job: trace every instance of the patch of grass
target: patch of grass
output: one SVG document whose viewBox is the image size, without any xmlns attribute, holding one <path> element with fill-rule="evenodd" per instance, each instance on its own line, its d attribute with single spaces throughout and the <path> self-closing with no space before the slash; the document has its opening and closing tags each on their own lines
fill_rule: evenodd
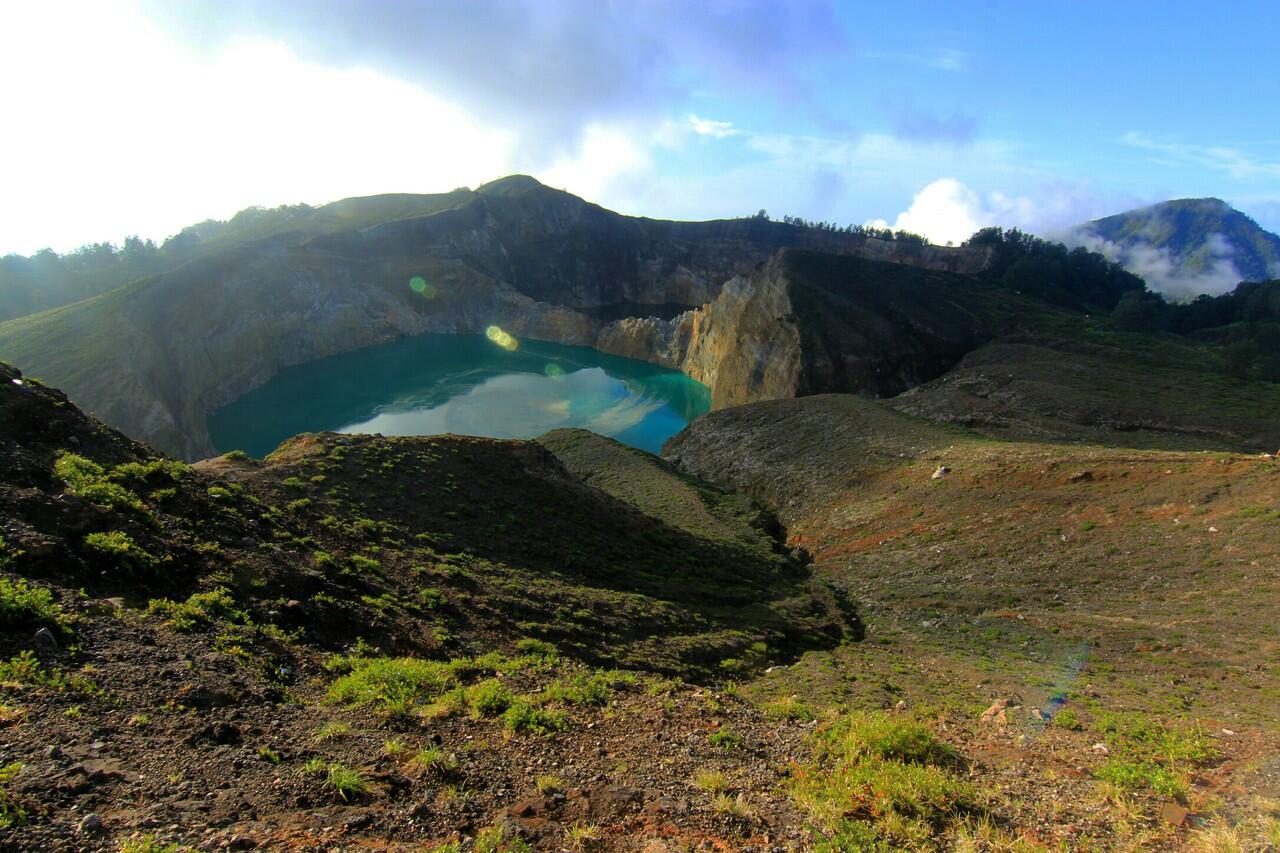
<svg viewBox="0 0 1280 853">
<path fill-rule="evenodd" d="M 764 716 L 769 719 L 802 722 L 809 722 L 815 720 L 816 716 L 811 706 L 801 700 L 795 694 L 779 698 L 767 703 L 763 707 Z"/>
<path fill-rule="evenodd" d="M 727 776 L 720 770 L 704 770 L 696 772 L 692 780 L 694 785 L 703 790 L 713 794 L 720 794 L 729 790 L 729 784 Z"/>
<path fill-rule="evenodd" d="M 0 829 L 6 829 L 26 824 L 27 812 L 24 806 L 9 789 L 9 785 L 22 769 L 24 765 L 18 761 L 0 767 Z"/>
<path fill-rule="evenodd" d="M 265 746 L 257 749 L 257 754 L 260 759 L 272 765 L 279 765 L 282 760 L 281 754 L 277 751 Z"/>
<path fill-rule="evenodd" d="M 563 712 L 541 708 L 524 697 L 517 697 L 503 715 L 502 718 L 507 730 L 513 734 L 530 733 L 547 736 L 568 728 L 568 718 Z"/>
<path fill-rule="evenodd" d="M 1103 712 L 1098 714 L 1094 727 L 1105 736 L 1109 746 L 1133 756 L 1173 764 L 1201 764 L 1217 756 L 1218 749 L 1206 731 L 1198 725 L 1179 727 L 1170 726 L 1142 712 Z"/>
<path fill-rule="evenodd" d="M 107 533 L 97 532 L 88 534 L 84 539 L 85 548 L 92 554 L 109 562 L 130 575 L 150 575 L 155 573 L 162 561 L 148 552 L 139 545 L 124 531 L 112 531 Z"/>
<path fill-rule="evenodd" d="M 546 685 L 543 692 L 547 699 L 573 705 L 593 705 L 602 706 L 607 704 L 612 694 L 611 679 L 603 673 L 580 673 L 565 679 L 558 679 Z"/>
<path fill-rule="evenodd" d="M 324 787 L 333 791 L 345 801 L 365 795 L 369 789 L 368 781 L 359 770 L 347 767 L 341 763 L 335 762 L 328 765 L 323 783 Z"/>
<path fill-rule="evenodd" d="M 143 507 L 141 500 L 135 493 L 110 479 L 102 466 L 91 460 L 73 453 L 61 452 L 54 463 L 54 475 L 66 485 L 68 492 L 96 505 L 118 510 L 142 511 Z"/>
<path fill-rule="evenodd" d="M 532 849 L 527 843 L 518 837 L 505 838 L 501 826 L 491 826 L 481 831 L 476 837 L 473 849 L 476 853 L 529 853 Z"/>
<path fill-rule="evenodd" d="M 496 679 L 488 679 L 466 688 L 464 695 L 466 704 L 476 717 L 495 717 L 506 711 L 512 704 L 514 697 L 511 691 Z"/>
<path fill-rule="evenodd" d="M 798 805 L 808 814 L 825 840 L 815 848 L 825 851 L 915 849 L 930 846 L 954 824 L 980 810 L 979 792 L 952 771 L 958 760 L 955 752 L 921 725 L 881 713 L 847 713 L 814 735 L 814 761 L 795 772 L 790 790 Z"/>
<path fill-rule="evenodd" d="M 743 742 L 741 736 L 734 732 L 728 729 L 722 729 L 708 735 L 708 743 L 725 751 L 734 751 L 741 747 Z"/>
<path fill-rule="evenodd" d="M 1120 759 L 1111 759 L 1096 770 L 1094 774 L 1097 778 L 1126 790 L 1150 790 L 1164 797 L 1184 797 L 1188 790 L 1188 784 L 1183 776 L 1152 761 L 1131 761 Z"/>
<path fill-rule="evenodd" d="M 458 761 L 456 756 L 444 752 L 441 747 L 434 746 L 418 750 L 410 760 L 410 764 L 423 771 L 433 770 L 445 773 L 454 772 L 458 767 Z"/>
<path fill-rule="evenodd" d="M 718 813 L 741 819 L 749 819 L 754 816 L 754 812 L 744 794 L 733 795 L 723 792 L 712 797 L 712 808 Z"/>
<path fill-rule="evenodd" d="M 338 721 L 333 721 L 321 725 L 316 731 L 313 740 L 316 744 L 349 736 L 353 733 L 350 725 L 344 722 Z"/>
<path fill-rule="evenodd" d="M 6 661 L 0 661 L 0 685 L 7 684 L 30 687 L 39 687 L 60 690 L 64 689 L 69 685 L 65 676 L 62 672 L 45 670 L 30 650 L 25 650 Z"/>
<path fill-rule="evenodd" d="M 30 585 L 24 578 L 11 579 L 0 575 L 0 628 L 9 628 L 42 625 L 63 629 L 67 619 L 65 612 L 56 602 L 52 592 L 44 588 Z"/>
<path fill-rule="evenodd" d="M 327 692 L 327 700 L 334 703 L 357 705 L 371 704 L 380 707 L 399 707 L 406 701 L 412 704 L 429 702 L 457 683 L 457 677 L 448 664 L 414 658 L 381 658 L 350 658 L 343 662 L 350 666 L 350 671 L 333 682 Z"/>
<path fill-rule="evenodd" d="M 407 747 L 402 738 L 388 738 L 384 741 L 382 750 L 383 754 L 394 759 L 402 755 Z"/>
<path fill-rule="evenodd" d="M 248 619 L 247 614 L 238 608 L 232 594 L 225 587 L 191 595 L 183 603 L 167 599 L 154 599 L 148 603 L 148 612 L 165 617 L 169 620 L 168 624 L 176 631 L 189 632 L 209 627 L 220 619 L 244 624 Z"/>
<path fill-rule="evenodd" d="M 163 843 L 153 834 L 134 834 L 120 843 L 119 853 L 184 853 L 191 849 L 175 843 Z"/>
<path fill-rule="evenodd" d="M 573 851 L 584 851 L 594 849 L 603 840 L 603 832 L 597 823 L 576 823 L 565 828 L 564 835 L 565 844 Z"/>
<path fill-rule="evenodd" d="M 564 780 L 559 776 L 552 774 L 542 774 L 535 777 L 534 784 L 539 793 L 546 795 L 565 792 L 567 786 Z"/>
</svg>

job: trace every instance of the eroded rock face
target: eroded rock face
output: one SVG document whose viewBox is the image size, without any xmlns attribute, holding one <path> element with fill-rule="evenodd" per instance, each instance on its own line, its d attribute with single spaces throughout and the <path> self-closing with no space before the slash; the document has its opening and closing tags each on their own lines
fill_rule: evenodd
<svg viewBox="0 0 1280 853">
<path fill-rule="evenodd" d="M 827 392 L 852 392 L 872 396 L 890 396 L 943 373 L 973 347 L 995 335 L 1000 323 L 971 308 L 989 287 L 967 277 L 928 274 L 914 267 L 784 248 L 750 274 L 730 279 L 713 302 L 669 320 L 629 318 L 607 325 L 596 338 L 597 349 L 675 367 L 710 387 L 715 410 L 751 402 Z"/>
</svg>

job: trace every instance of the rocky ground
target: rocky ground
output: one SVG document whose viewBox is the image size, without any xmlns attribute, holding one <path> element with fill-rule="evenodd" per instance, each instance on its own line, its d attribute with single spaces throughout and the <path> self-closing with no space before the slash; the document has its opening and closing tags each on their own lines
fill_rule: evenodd
<svg viewBox="0 0 1280 853">
<path fill-rule="evenodd" d="M 18 850 L 708 850 L 1273 850 L 1280 841 L 1276 644 L 1280 465 L 1260 456 L 1003 442 L 920 421 L 855 397 L 827 396 L 746 406 L 706 417 L 667 447 L 668 463 L 583 432 L 555 432 L 537 442 L 302 436 L 263 462 L 232 455 L 190 467 L 164 459 L 82 415 L 59 394 L 6 369 L 0 379 L 0 561 L 0 847 Z"/>
</svg>

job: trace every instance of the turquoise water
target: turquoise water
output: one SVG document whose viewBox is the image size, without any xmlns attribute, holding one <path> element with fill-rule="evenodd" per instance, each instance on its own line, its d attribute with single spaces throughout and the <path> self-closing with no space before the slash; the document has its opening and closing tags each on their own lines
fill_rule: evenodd
<svg viewBox="0 0 1280 853">
<path fill-rule="evenodd" d="M 238 448 L 258 458 L 271 452 L 285 439 L 301 432 L 330 431 L 404 436 L 452 433 L 506 438 L 532 438 L 557 427 L 582 427 L 656 454 L 666 440 L 710 407 L 709 389 L 678 372 L 639 361 L 607 355 L 591 349 L 524 340 L 511 352 L 480 335 L 424 335 L 334 356 L 284 370 L 273 379 L 215 412 L 209 420 L 210 437 L 220 453 Z"/>
</svg>

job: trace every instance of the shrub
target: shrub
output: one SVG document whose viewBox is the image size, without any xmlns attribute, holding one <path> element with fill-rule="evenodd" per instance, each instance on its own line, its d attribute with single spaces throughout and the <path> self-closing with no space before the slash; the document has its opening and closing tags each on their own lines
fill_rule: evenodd
<svg viewBox="0 0 1280 853">
<path fill-rule="evenodd" d="M 527 732 L 542 735 L 549 735 L 568 728 L 568 721 L 566 715 L 558 711 L 542 709 L 523 698 L 517 698 L 506 711 L 502 718 L 508 731 L 516 734 Z"/>
<path fill-rule="evenodd" d="M 0 661 L 0 684 L 7 683 L 33 687 L 43 687 L 58 690 L 64 689 L 67 685 L 67 680 L 61 672 L 44 670 L 31 650 L 25 650 L 6 661 Z"/>
<path fill-rule="evenodd" d="M 79 455 L 63 452 L 57 458 L 54 465 L 54 473 L 66 485 L 68 492 L 95 504 L 118 510 L 142 511 L 142 504 L 138 496 L 121 485 L 110 480 L 102 466 Z"/>
<path fill-rule="evenodd" d="M 558 654 L 556 647 L 551 643 L 541 640 L 530 638 L 518 640 L 515 646 L 517 652 L 523 655 L 538 657 L 554 660 Z"/>
<path fill-rule="evenodd" d="M 160 458 L 156 458 L 143 462 L 134 462 L 124 463 L 115 467 L 109 474 L 110 479 L 118 482 L 125 481 L 132 481 L 140 483 L 146 483 L 158 480 L 178 481 L 182 474 L 190 470 L 190 466 L 178 461 Z"/>
<path fill-rule="evenodd" d="M 236 448 L 224 454 L 224 458 L 227 460 L 236 461 L 245 461 L 250 460 L 251 457 L 245 452 Z"/>
<path fill-rule="evenodd" d="M 124 531 L 112 531 L 105 533 L 89 533 L 84 540 L 85 547 L 93 554 L 110 561 L 118 568 L 130 574 L 138 575 L 155 573 L 161 561 L 140 546 Z"/>
<path fill-rule="evenodd" d="M 466 689 L 465 696 L 467 705 L 475 715 L 482 717 L 495 717 L 506 711 L 511 705 L 514 697 L 510 691 L 496 679 L 488 679 Z"/>
<path fill-rule="evenodd" d="M 1053 715 L 1052 722 L 1055 726 L 1069 730 L 1078 730 L 1082 727 L 1077 714 L 1071 708 L 1063 708 Z"/>
<path fill-rule="evenodd" d="M 22 804 L 9 789 L 9 784 L 23 768 L 23 763 L 15 762 L 0 767 L 0 830 L 22 825 L 26 823 L 27 813 Z"/>
<path fill-rule="evenodd" d="M 430 701 L 454 685 L 457 679 L 448 664 L 413 658 L 365 658 L 346 661 L 351 665 L 351 671 L 334 681 L 326 694 L 330 702 L 356 705 L 373 704 L 384 707 L 405 701 L 416 703 Z"/>
<path fill-rule="evenodd" d="M 237 608 L 234 598 L 228 590 L 220 588 L 215 590 L 193 594 L 183 602 L 178 602 L 168 599 L 156 599 L 149 602 L 148 609 L 150 613 L 167 617 L 172 628 L 180 632 L 188 632 L 207 627 L 220 618 L 235 622 L 245 622 L 248 618 L 245 612 Z"/>
<path fill-rule="evenodd" d="M 0 577 L 0 627 L 14 627 L 32 624 L 46 624 L 61 628 L 67 615 L 56 602 L 52 593 L 45 588 L 32 586 L 24 579 L 20 578 L 12 580 L 6 577 Z"/>
<path fill-rule="evenodd" d="M 722 729 L 708 735 L 708 742 L 712 745 L 726 751 L 732 751 L 738 749 L 742 744 L 742 739 L 740 735 L 728 729 Z"/>
<path fill-rule="evenodd" d="M 609 678 L 601 673 L 580 673 L 568 679 L 562 679 L 551 682 L 544 689 L 545 696 L 552 701 L 558 701 L 573 705 L 606 705 L 612 693 Z"/>
</svg>

